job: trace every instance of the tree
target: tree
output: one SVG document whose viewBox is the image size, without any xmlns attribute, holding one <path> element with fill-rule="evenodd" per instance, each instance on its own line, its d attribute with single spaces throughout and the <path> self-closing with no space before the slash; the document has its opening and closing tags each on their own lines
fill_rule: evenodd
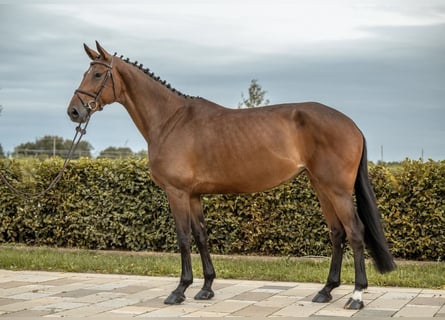
<svg viewBox="0 0 445 320">
<path fill-rule="evenodd" d="M 245 98 L 243 93 L 241 93 L 241 95 L 242 101 L 238 104 L 238 108 L 244 108 L 242 107 L 251 108 L 269 104 L 269 100 L 264 98 L 267 91 L 263 90 L 257 79 L 252 79 L 254 80 L 251 80 L 250 86 L 248 90 L 248 94 L 249 94 L 248 98 Z"/>
<path fill-rule="evenodd" d="M 127 147 L 111 147 L 111 146 L 107 148 L 103 150 L 102 150 L 97 158 L 107 158 L 116 159 L 127 158 L 133 156 L 133 153 L 131 149 Z"/>
<path fill-rule="evenodd" d="M 71 146 L 72 142 L 71 140 L 66 140 L 61 137 L 53 136 L 45 136 L 42 138 L 37 139 L 33 142 L 24 143 L 19 145 L 14 148 L 14 156 L 39 156 L 48 157 L 54 156 L 67 157 L 69 150 Z M 86 141 L 81 141 L 78 145 L 75 152 L 72 156 L 73 158 L 86 157 L 91 157 L 91 150 L 93 149 L 90 143 Z"/>
</svg>

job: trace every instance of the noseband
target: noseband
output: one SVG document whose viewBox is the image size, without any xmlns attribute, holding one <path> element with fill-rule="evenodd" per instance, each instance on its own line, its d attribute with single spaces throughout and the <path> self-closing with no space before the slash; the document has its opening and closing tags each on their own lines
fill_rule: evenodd
<svg viewBox="0 0 445 320">
<path fill-rule="evenodd" d="M 102 65 L 108 68 L 107 72 L 97 93 L 93 93 L 80 89 L 75 90 L 75 94 L 79 99 L 84 107 L 88 110 L 88 114 L 91 114 L 97 110 L 101 111 L 103 108 L 98 101 L 106 85 L 107 81 L 111 78 L 114 97 L 116 99 L 115 85 L 114 80 L 112 73 L 112 68 L 113 58 L 112 56 L 110 64 L 107 64 L 103 62 L 98 61 L 94 61 L 90 63 L 90 67 L 96 64 Z M 84 101 L 79 94 L 83 94 L 93 98 L 94 99 L 87 102 Z"/>
</svg>

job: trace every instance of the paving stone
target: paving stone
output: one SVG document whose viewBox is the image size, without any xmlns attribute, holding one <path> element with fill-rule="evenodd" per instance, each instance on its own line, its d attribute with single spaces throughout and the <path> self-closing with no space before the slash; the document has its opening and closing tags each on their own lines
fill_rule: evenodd
<svg viewBox="0 0 445 320">
<path fill-rule="evenodd" d="M 123 297 L 125 294 L 113 292 L 99 292 L 94 294 L 83 296 L 75 298 L 71 298 L 67 297 L 66 299 L 73 299 L 70 301 L 76 302 L 95 303 L 97 304 L 101 302 L 119 298 Z"/>
<path fill-rule="evenodd" d="M 29 285 L 13 287 L 1 290 L 1 296 L 4 297 L 11 297 L 20 294 L 30 292 L 37 292 L 47 290 L 53 286 L 48 286 L 37 284 L 31 284 Z"/>
<path fill-rule="evenodd" d="M 7 305 L 19 302 L 20 300 L 20 299 L 3 298 L 0 298 L 0 306 Z M 26 300 L 21 300 L 23 301 L 24 301 Z"/>
<path fill-rule="evenodd" d="M 299 301 L 289 306 L 285 307 L 274 313 L 269 316 L 275 317 L 277 316 L 280 317 L 308 317 L 314 314 L 326 306 L 326 304 L 322 304 L 305 301 Z"/>
<path fill-rule="evenodd" d="M 173 307 L 175 308 L 169 307 L 168 307 L 150 312 L 139 315 L 138 318 L 145 318 L 174 317 L 180 317 L 185 315 L 189 312 L 185 312 L 183 309 L 177 308 L 178 306 Z"/>
<path fill-rule="evenodd" d="M 52 313 L 53 316 L 62 318 L 71 317 L 81 318 L 81 317 L 93 319 L 96 319 L 96 316 L 105 312 L 113 309 L 115 307 L 110 307 L 98 306 L 94 304 L 95 305 L 88 305 L 86 306 L 73 309 L 65 310 L 57 312 Z"/>
<path fill-rule="evenodd" d="M 229 286 L 216 291 L 215 292 L 215 296 L 219 299 L 230 299 L 234 297 L 235 296 L 250 290 L 255 289 L 255 287 L 246 286 L 241 284 L 237 284 L 235 285 Z"/>
<path fill-rule="evenodd" d="M 15 299 L 27 300 L 31 300 L 49 296 L 51 295 L 51 293 L 47 293 L 36 291 L 32 291 L 30 292 L 25 292 L 18 294 L 10 296 L 10 298 Z"/>
<path fill-rule="evenodd" d="M 258 290 L 271 290 L 275 292 L 276 291 L 283 291 L 288 290 L 294 287 L 295 286 L 291 286 L 275 285 L 264 285 L 266 286 L 259 287 Z"/>
<path fill-rule="evenodd" d="M 299 297 L 301 298 L 309 296 L 313 296 L 319 291 L 314 290 L 313 288 L 301 287 L 294 287 L 294 288 L 280 292 L 280 295 L 287 296 Z"/>
<path fill-rule="evenodd" d="M 0 319 L 18 319 L 29 318 L 34 319 L 39 317 L 43 317 L 52 313 L 52 311 L 50 310 L 37 310 L 39 311 L 33 310 L 22 310 L 17 312 L 2 314 L 4 315 L 0 315 Z"/>
<path fill-rule="evenodd" d="M 122 288 L 127 286 L 125 283 L 117 281 L 109 281 L 111 282 L 106 282 L 96 286 L 92 287 L 92 289 L 102 291 L 110 291 Z"/>
<path fill-rule="evenodd" d="M 419 318 L 432 317 L 439 311 L 440 307 L 436 306 L 419 306 L 421 305 L 414 306 L 412 305 L 408 305 L 397 312 L 392 316 L 395 317 L 410 317 Z"/>
<path fill-rule="evenodd" d="M 366 307 L 355 314 L 355 317 L 366 317 L 381 318 L 385 318 L 393 316 L 396 311 L 392 310 L 388 310 L 374 309 L 369 308 L 365 306 Z"/>
<path fill-rule="evenodd" d="M 276 295 L 268 298 L 259 302 L 255 303 L 256 306 L 267 307 L 274 307 L 283 308 L 287 306 L 289 306 L 300 300 L 300 298 L 289 296 Z"/>
<path fill-rule="evenodd" d="M 2 311 L 11 312 L 15 312 L 30 309 L 37 306 L 40 306 L 58 302 L 63 301 L 62 298 L 56 297 L 44 297 L 44 298 L 28 300 L 16 300 L 17 302 L 1 306 L 0 305 L 0 310 Z"/>
<path fill-rule="evenodd" d="M 19 272 L 19 274 L 15 276 L 18 281 L 27 281 L 35 283 L 48 281 L 58 279 L 65 276 L 63 274 L 56 272 L 31 271 L 21 271 L 23 272 Z"/>
<path fill-rule="evenodd" d="M 125 294 L 125 297 L 129 299 L 136 299 L 142 301 L 153 299 L 161 297 L 165 297 L 161 300 L 164 300 L 167 295 L 167 293 L 163 290 L 157 290 L 154 288 L 142 291 L 140 291 L 135 293 Z M 116 293 L 118 292 L 113 292 Z"/>
<path fill-rule="evenodd" d="M 72 309 L 74 309 L 85 306 L 87 305 L 84 303 L 79 303 L 67 301 L 61 301 L 63 302 L 58 302 L 56 303 L 38 306 L 32 308 L 32 310 L 50 310 L 54 312 Z"/>
<path fill-rule="evenodd" d="M 213 290 L 216 291 L 229 287 L 237 283 L 231 282 L 227 280 L 224 281 L 220 280 L 215 280 L 215 281 L 212 287 L 213 287 Z"/>
<path fill-rule="evenodd" d="M 398 292 L 387 292 L 380 297 L 370 303 L 368 307 L 375 309 L 398 310 L 404 306 L 417 295 L 416 293 Z"/>
<path fill-rule="evenodd" d="M 116 298 L 116 299 L 107 300 L 97 303 L 98 306 L 110 307 L 119 308 L 125 306 L 131 305 L 136 303 L 140 301 L 133 299 L 120 298 Z"/>
<path fill-rule="evenodd" d="M 244 317 L 255 318 L 262 317 L 266 317 L 273 313 L 278 311 L 281 308 L 277 307 L 264 307 L 256 305 L 250 305 L 233 313 L 231 313 L 232 316 L 239 317 L 237 316 Z"/>
<path fill-rule="evenodd" d="M 52 296 L 65 297 L 77 298 L 82 297 L 88 296 L 104 291 L 99 290 L 85 289 L 76 289 L 78 290 L 67 291 L 55 294 Z"/>
<path fill-rule="evenodd" d="M 134 304 L 134 306 L 138 306 L 154 308 L 160 308 L 165 307 L 165 306 L 164 302 L 163 304 L 164 298 L 153 298 L 155 299 L 150 299 L 138 302 L 139 303 Z"/>
<path fill-rule="evenodd" d="M 206 308 L 206 311 L 213 312 L 232 313 L 237 311 L 248 306 L 249 305 L 253 303 L 249 301 L 229 300 L 225 300 L 212 305 Z"/>
<path fill-rule="evenodd" d="M 112 313 L 116 313 L 132 315 L 139 315 L 145 313 L 151 312 L 157 310 L 156 308 L 152 308 L 148 307 L 131 305 L 132 306 L 127 306 L 109 311 Z"/>
<path fill-rule="evenodd" d="M 219 312 L 210 312 L 206 310 L 204 311 L 198 311 L 184 315 L 181 317 L 188 318 L 186 317 L 197 318 L 217 318 L 230 317 L 230 315 L 229 313 Z"/>
<path fill-rule="evenodd" d="M 445 296 L 445 293 L 443 289 L 442 290 L 438 289 L 422 289 L 420 294 L 418 295 L 421 296 L 425 295 L 440 296 Z"/>
<path fill-rule="evenodd" d="M 235 300 L 254 301 L 260 301 L 270 297 L 273 296 L 273 293 L 263 292 L 256 292 L 253 290 L 254 291 L 245 292 L 235 296 L 230 299 Z"/>
<path fill-rule="evenodd" d="M 415 298 L 409 302 L 409 305 L 416 305 L 435 306 L 441 306 L 445 304 L 445 297 L 417 297 Z"/>
<path fill-rule="evenodd" d="M 34 284 L 33 282 L 21 281 L 9 281 L 5 282 L 1 282 L 0 284 L 0 288 L 6 289 L 11 288 L 15 288 L 24 286 L 28 286 Z"/>
<path fill-rule="evenodd" d="M 103 320 L 128 320 L 134 318 L 130 315 L 126 314 L 120 314 L 114 313 L 107 312 L 103 313 L 99 313 L 91 317 L 90 317 L 86 319 Z M 53 318 L 64 320 L 77 320 L 82 319 L 77 316 L 73 315 L 60 317 L 58 314 L 52 314 L 47 316 L 43 319 L 55 319 Z"/>
<path fill-rule="evenodd" d="M 79 282 L 79 279 L 69 278 L 57 278 L 59 279 L 55 279 L 42 282 L 42 284 L 46 285 L 57 286 L 63 286 L 68 285 Z"/>
<path fill-rule="evenodd" d="M 131 285 L 123 287 L 121 287 L 117 288 L 112 291 L 117 292 L 118 292 L 130 294 L 139 292 L 147 290 L 147 287 L 143 286 Z"/>
<path fill-rule="evenodd" d="M 363 294 L 363 299 L 369 300 L 371 301 L 376 300 L 376 299 L 381 297 L 385 292 L 378 290 L 377 291 L 373 290 L 369 291 L 370 290 L 365 290 Z"/>
</svg>

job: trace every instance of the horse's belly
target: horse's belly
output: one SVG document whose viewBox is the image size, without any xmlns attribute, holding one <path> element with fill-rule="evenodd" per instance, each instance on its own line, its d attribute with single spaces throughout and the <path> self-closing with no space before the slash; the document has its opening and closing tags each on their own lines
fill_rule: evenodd
<svg viewBox="0 0 445 320">
<path fill-rule="evenodd" d="M 269 161 L 266 159 L 253 159 L 246 163 L 239 163 L 233 166 L 223 167 L 213 166 L 206 175 L 204 179 L 198 179 L 196 186 L 200 193 L 250 193 L 263 191 L 275 187 L 292 179 L 305 169 L 304 164 L 291 160 Z"/>
</svg>

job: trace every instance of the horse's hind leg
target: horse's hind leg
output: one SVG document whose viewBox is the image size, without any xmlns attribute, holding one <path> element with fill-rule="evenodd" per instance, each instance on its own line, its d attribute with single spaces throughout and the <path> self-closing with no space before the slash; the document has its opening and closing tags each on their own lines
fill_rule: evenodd
<svg viewBox="0 0 445 320">
<path fill-rule="evenodd" d="M 345 236 L 346 236 L 343 226 L 336 216 L 335 211 L 329 200 L 315 184 L 314 186 L 317 192 L 318 197 L 320 201 L 323 214 L 327 222 L 330 234 L 330 237 L 333 248 L 332 249 L 332 255 L 329 273 L 326 284 L 323 288 L 312 300 L 313 302 L 322 303 L 329 302 L 332 298 L 331 291 L 340 285 L 341 272 L 341 268 L 344 249 Z"/>
<path fill-rule="evenodd" d="M 333 194 L 330 198 L 336 213 L 343 226 L 346 233 L 346 236 L 353 250 L 355 274 L 355 286 L 353 295 L 344 306 L 347 309 L 360 309 L 364 307 L 362 297 L 363 290 L 367 288 L 368 284 L 366 274 L 364 259 L 364 227 L 356 212 L 354 207 L 352 195 L 342 194 Z"/>
<path fill-rule="evenodd" d="M 328 302 L 332 297 L 330 293 L 334 288 L 340 285 L 340 281 L 341 267 L 345 238 L 347 238 L 353 250 L 355 273 L 355 287 L 353 295 L 346 304 L 344 308 L 351 309 L 360 309 L 363 307 L 362 292 L 368 286 L 366 275 L 364 260 L 364 228 L 362 223 L 356 213 L 353 202 L 352 194 L 340 180 L 335 181 L 324 179 L 321 181 L 312 176 L 311 180 L 320 201 L 322 209 L 330 230 L 330 236 L 333 246 L 333 251 L 330 269 L 327 282 L 323 289 L 314 297 L 312 301 L 317 302 Z"/>
</svg>

